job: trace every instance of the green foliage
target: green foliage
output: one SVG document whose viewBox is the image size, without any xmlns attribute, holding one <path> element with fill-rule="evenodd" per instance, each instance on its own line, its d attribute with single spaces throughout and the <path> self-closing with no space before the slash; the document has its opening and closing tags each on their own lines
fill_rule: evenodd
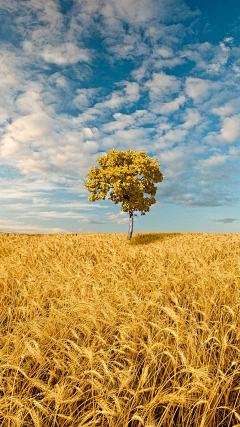
<svg viewBox="0 0 240 427">
<path fill-rule="evenodd" d="M 150 205 L 156 203 L 155 196 L 157 188 L 153 183 L 162 182 L 164 176 L 161 172 L 158 167 L 161 164 L 147 156 L 144 151 L 139 152 L 128 150 L 127 152 L 117 151 L 115 148 L 111 151 L 107 152 L 107 156 L 102 156 L 97 159 L 100 167 L 92 167 L 87 175 L 88 181 L 84 183 L 88 190 L 92 193 L 88 200 L 93 201 L 100 199 L 105 200 L 108 192 L 112 187 L 109 200 L 112 200 L 116 204 L 122 202 L 121 211 L 128 212 L 141 211 L 141 215 L 145 215 L 149 210 Z M 152 197 L 144 197 L 144 193 L 150 194 Z M 143 176 L 140 179 L 137 175 Z"/>
</svg>

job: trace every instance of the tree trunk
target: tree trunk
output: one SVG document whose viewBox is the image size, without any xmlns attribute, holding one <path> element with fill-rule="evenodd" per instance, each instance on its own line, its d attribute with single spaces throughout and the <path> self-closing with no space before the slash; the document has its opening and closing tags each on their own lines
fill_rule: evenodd
<svg viewBox="0 0 240 427">
<path fill-rule="evenodd" d="M 129 212 L 129 229 L 127 238 L 130 239 L 131 239 L 133 231 L 133 213 L 131 212 Z"/>
</svg>

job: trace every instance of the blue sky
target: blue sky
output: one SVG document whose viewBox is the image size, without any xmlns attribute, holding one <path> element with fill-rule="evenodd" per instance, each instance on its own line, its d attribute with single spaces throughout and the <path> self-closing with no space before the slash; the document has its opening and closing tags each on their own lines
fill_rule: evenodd
<svg viewBox="0 0 240 427">
<path fill-rule="evenodd" d="M 114 148 L 120 151 L 145 151 L 147 155 L 159 161 L 164 180 L 157 184 L 156 203 L 145 216 L 135 217 L 133 233 L 163 232 L 240 233 L 240 160 L 240 6 L 238 0 L 212 2 L 204 0 L 51 0 L 1 0 L 0 105 L 0 231 L 14 233 L 127 233 L 129 218 L 127 213 L 121 211 L 121 204 L 116 205 L 110 200 L 91 202 L 87 199 L 90 195 L 84 184 L 90 168 L 98 166 L 96 159 Z"/>
</svg>

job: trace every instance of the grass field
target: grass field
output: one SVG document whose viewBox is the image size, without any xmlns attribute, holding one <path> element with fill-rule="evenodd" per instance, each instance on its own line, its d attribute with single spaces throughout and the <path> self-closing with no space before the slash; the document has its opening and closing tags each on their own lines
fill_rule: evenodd
<svg viewBox="0 0 240 427">
<path fill-rule="evenodd" d="M 48 235 L 4 234 L 0 234 L 0 426 L 5 427 L 21 426 L 50 427 L 84 427 L 91 426 L 114 427 L 187 427 L 240 426 L 240 234 L 212 234 L 182 233 L 134 234 L 130 242 L 125 234 L 84 234 Z"/>
</svg>

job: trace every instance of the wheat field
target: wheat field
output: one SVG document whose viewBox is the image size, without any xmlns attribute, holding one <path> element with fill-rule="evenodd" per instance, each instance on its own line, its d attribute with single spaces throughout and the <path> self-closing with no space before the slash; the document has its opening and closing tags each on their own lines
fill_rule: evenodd
<svg viewBox="0 0 240 427">
<path fill-rule="evenodd" d="M 47 235 L 2 233 L 0 240 L 0 426 L 5 427 L 59 427 L 85 427 L 90 426 L 113 427 L 211 427 L 240 426 L 240 234 L 157 233 L 149 234 L 134 234 L 131 240 L 127 240 L 126 234 L 81 234 Z"/>
</svg>

